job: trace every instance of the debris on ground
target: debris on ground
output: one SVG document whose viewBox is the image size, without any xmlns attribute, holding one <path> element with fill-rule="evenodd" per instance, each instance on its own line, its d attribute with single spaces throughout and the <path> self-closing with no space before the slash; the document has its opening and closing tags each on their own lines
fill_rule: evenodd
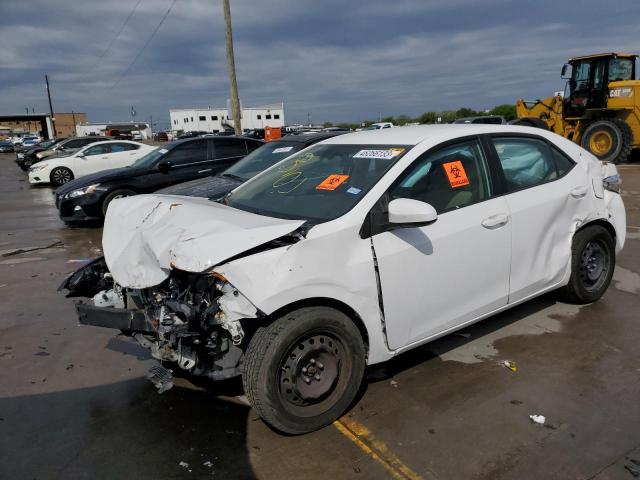
<svg viewBox="0 0 640 480">
<path fill-rule="evenodd" d="M 631 466 L 632 465 L 625 465 L 624 468 L 634 477 L 639 477 L 640 475 L 640 470 Z"/>
<path fill-rule="evenodd" d="M 68 364 L 66 368 L 66 370 L 69 370 L 73 368 L 74 366 L 74 364 Z"/>
<path fill-rule="evenodd" d="M 517 366 L 516 362 L 508 360 L 505 360 L 498 363 L 513 372 L 517 372 Z"/>
<path fill-rule="evenodd" d="M 390 383 L 394 388 L 397 388 L 398 384 L 398 382 L 394 380 L 391 380 Z"/>
<path fill-rule="evenodd" d="M 514 399 L 510 401 L 511 404 L 516 405 L 522 405 L 524 402 L 520 400 Z"/>
<path fill-rule="evenodd" d="M 205 461 L 203 464 L 203 466 L 210 468 L 213 467 L 213 463 L 210 461 Z"/>
<path fill-rule="evenodd" d="M 49 245 L 23 249 L 21 248 L 8 252 L 2 254 L 2 257 L 7 257 L 25 253 L 57 247 L 63 247 L 63 241 L 57 241 Z"/>
<path fill-rule="evenodd" d="M 533 415 L 529 415 L 529 417 L 533 423 L 541 425 L 544 425 L 546 421 L 546 417 L 543 415 L 535 414 Z"/>
</svg>

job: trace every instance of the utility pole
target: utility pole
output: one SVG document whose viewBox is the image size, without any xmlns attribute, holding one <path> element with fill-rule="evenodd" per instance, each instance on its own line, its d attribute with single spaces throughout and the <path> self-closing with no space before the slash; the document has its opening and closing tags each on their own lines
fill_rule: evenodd
<svg viewBox="0 0 640 480">
<path fill-rule="evenodd" d="M 56 135 L 55 120 L 52 105 L 51 95 L 48 77 L 49 76 L 45 74 L 46 89 L 47 91 L 48 100 L 50 112 L 51 121 L 53 133 L 52 135 L 52 139 L 56 139 Z"/>
<path fill-rule="evenodd" d="M 227 57 L 228 71 L 230 83 L 230 87 L 231 103 L 235 133 L 238 135 L 242 135 L 241 118 L 240 105 L 238 93 L 233 46 L 230 6 L 229 0 L 223 0 L 223 6 L 225 26 L 225 36 Z"/>
<path fill-rule="evenodd" d="M 73 136 L 76 136 L 77 134 L 77 130 L 75 114 L 73 110 L 72 110 L 71 114 L 72 112 L 73 130 Z"/>
</svg>

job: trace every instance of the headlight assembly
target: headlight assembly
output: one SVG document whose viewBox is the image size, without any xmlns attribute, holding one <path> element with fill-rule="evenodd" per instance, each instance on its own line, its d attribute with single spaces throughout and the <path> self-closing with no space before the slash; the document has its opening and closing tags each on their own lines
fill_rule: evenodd
<svg viewBox="0 0 640 480">
<path fill-rule="evenodd" d="M 74 198 L 79 197 L 84 195 L 88 195 L 94 193 L 99 186 L 101 184 L 93 184 L 84 188 L 74 190 L 67 194 L 67 198 Z"/>
<path fill-rule="evenodd" d="M 36 172 L 48 167 L 48 165 L 47 164 L 43 164 L 39 163 L 30 167 L 29 170 L 31 172 Z"/>
<path fill-rule="evenodd" d="M 622 193 L 622 180 L 619 174 L 618 174 L 603 178 L 603 185 L 604 189 L 614 192 L 619 194 Z"/>
</svg>

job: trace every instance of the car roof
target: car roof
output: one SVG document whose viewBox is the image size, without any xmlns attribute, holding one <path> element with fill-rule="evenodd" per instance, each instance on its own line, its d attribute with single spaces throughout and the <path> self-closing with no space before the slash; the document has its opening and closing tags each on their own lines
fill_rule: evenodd
<svg viewBox="0 0 640 480">
<path fill-rule="evenodd" d="M 539 128 L 510 125 L 476 124 L 435 124 L 388 128 L 390 129 L 366 130 L 352 133 L 348 133 L 328 139 L 323 143 L 330 144 L 352 144 L 375 145 L 410 145 L 414 146 L 424 141 L 432 140 L 445 141 L 467 136 L 494 133 L 513 133 L 536 134 L 543 136 L 549 132 Z"/>
<path fill-rule="evenodd" d="M 82 148 L 92 147 L 95 146 L 105 144 L 116 143 L 126 143 L 138 145 L 145 145 L 139 142 L 128 140 L 120 140 L 114 139 L 112 140 L 105 140 L 91 143 Z"/>
</svg>

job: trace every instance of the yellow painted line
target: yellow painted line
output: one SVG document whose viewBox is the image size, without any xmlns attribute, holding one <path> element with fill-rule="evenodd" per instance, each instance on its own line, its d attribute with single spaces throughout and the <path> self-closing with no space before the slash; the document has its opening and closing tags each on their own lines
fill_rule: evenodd
<svg viewBox="0 0 640 480">
<path fill-rule="evenodd" d="M 407 466 L 392 452 L 388 448 L 383 442 L 379 440 L 364 426 L 352 419 L 344 417 L 342 419 L 336 420 L 333 424 L 341 433 L 355 444 L 368 456 L 383 466 L 391 475 L 395 480 L 425 480 L 419 475 Z"/>
</svg>

